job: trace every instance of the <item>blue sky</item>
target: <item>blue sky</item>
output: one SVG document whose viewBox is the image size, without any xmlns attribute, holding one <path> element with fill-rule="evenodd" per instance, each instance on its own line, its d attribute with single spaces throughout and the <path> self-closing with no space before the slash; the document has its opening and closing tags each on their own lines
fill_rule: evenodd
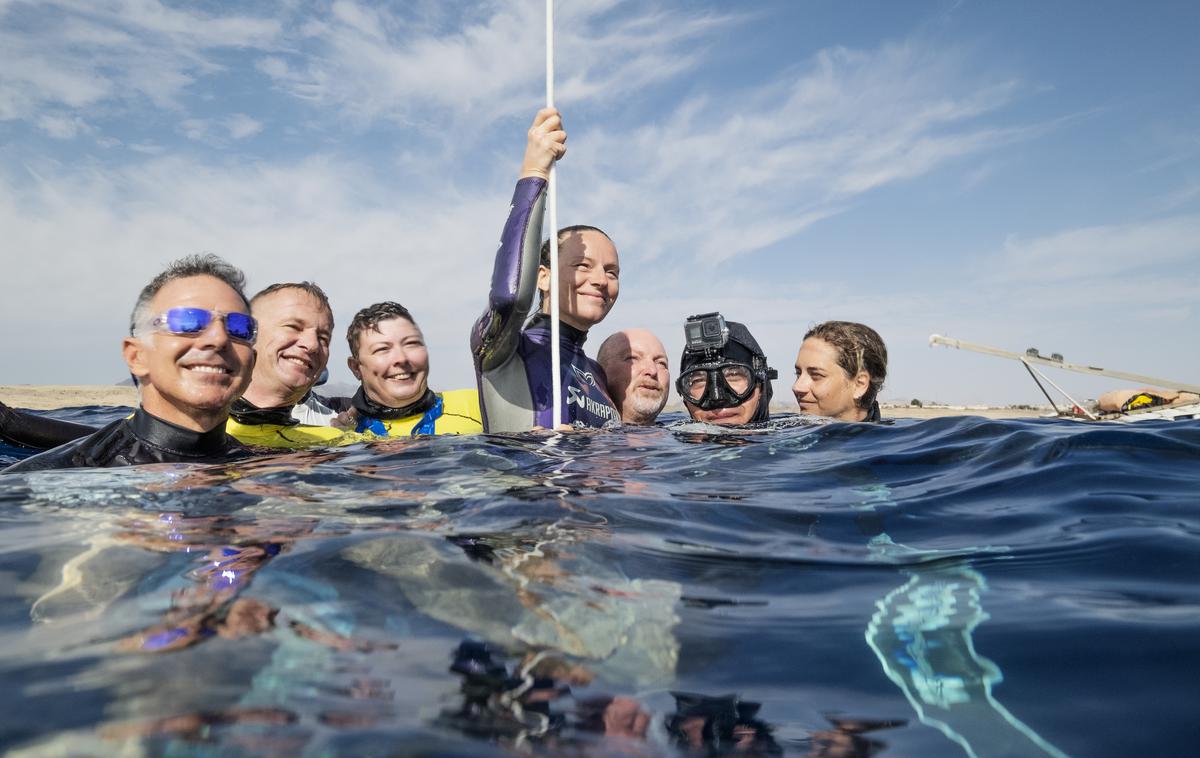
<svg viewBox="0 0 1200 758">
<path fill-rule="evenodd" d="M 560 171 L 560 222 L 597 224 L 611 233 L 622 256 L 622 296 L 590 343 L 621 327 L 646 326 L 661 335 L 676 362 L 684 316 L 715 309 L 749 325 L 786 378 L 805 329 L 825 319 L 862 320 L 882 332 L 892 357 L 885 398 L 1002 403 L 1036 401 L 1040 396 L 1017 364 L 925 346 L 931 332 L 1019 351 L 1032 345 L 1083 362 L 1200 383 L 1200 86 L 1200 5 L 1187 2 L 669 2 L 599 0 L 558 3 L 556 94 L 571 137 Z M 339 325 L 366 303 L 394 298 L 414 310 L 430 342 L 434 388 L 471 386 L 468 328 L 484 304 L 493 255 L 532 115 L 544 100 L 543 2 L 319 1 L 0 0 L 0 237 L 4 266 L 0 342 L 6 349 L 0 383 L 112 383 L 124 376 L 118 345 L 136 292 L 165 262 L 190 252 L 215 251 L 246 270 L 252 290 L 279 280 L 315 279 L 330 293 Z M 1115 383 L 1063 376 L 1065 386 L 1091 396 Z M 330 363 L 336 380 L 349 381 L 341 338 Z"/>
</svg>

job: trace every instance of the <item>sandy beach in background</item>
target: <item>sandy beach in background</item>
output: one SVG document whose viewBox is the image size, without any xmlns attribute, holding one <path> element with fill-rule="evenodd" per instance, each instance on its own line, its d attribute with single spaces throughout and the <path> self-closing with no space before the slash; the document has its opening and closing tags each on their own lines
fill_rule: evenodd
<svg viewBox="0 0 1200 758">
<path fill-rule="evenodd" d="M 132 386 L 100 385 L 0 385 L 0 401 L 11 407 L 38 410 L 47 410 L 66 407 L 95 405 L 104 406 L 124 406 L 135 407 L 137 403 L 137 392 Z"/>
<path fill-rule="evenodd" d="M 11 407 L 38 410 L 48 410 L 65 407 L 97 405 L 102 406 L 137 406 L 137 395 L 135 389 L 129 386 L 83 385 L 0 385 L 0 401 Z M 900 405 L 892 406 L 884 405 L 883 416 L 891 418 L 914 418 L 918 419 L 969 415 L 1000 419 L 1037 417 L 1047 411 L 1009 408 L 975 408 L 947 407 L 921 408 Z M 794 408 L 775 406 L 771 411 L 784 413 L 795 412 Z M 682 406 L 677 402 L 668 406 L 668 410 L 682 411 Z"/>
</svg>

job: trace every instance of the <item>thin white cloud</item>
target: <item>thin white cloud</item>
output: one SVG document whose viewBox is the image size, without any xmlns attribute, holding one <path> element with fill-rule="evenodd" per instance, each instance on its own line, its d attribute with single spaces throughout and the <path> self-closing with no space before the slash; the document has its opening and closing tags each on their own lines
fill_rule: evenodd
<svg viewBox="0 0 1200 758">
<path fill-rule="evenodd" d="M 180 128 L 184 135 L 187 139 L 198 141 L 203 140 L 208 136 L 209 130 L 209 124 L 207 120 L 201 119 L 186 119 L 180 122 Z"/>
<path fill-rule="evenodd" d="M 1193 204 L 1200 199 L 1200 181 L 1192 180 L 1186 180 L 1183 185 L 1167 193 L 1157 200 L 1156 204 L 1159 211 L 1163 213 L 1173 212 L 1179 209 Z"/>
<path fill-rule="evenodd" d="M 230 137 L 236 140 L 240 140 L 248 138 L 258 134 L 262 131 L 264 127 L 262 122 L 244 114 L 239 113 L 228 117 L 224 121 L 224 125 L 228 132 Z"/>
<path fill-rule="evenodd" d="M 160 107 L 175 107 L 179 93 L 199 76 L 221 69 L 211 52 L 222 49 L 271 46 L 281 32 L 278 21 L 239 14 L 218 15 L 172 7 L 157 0 L 43 0 L 39 2 L 10 2 L 0 7 L 0 119 L 35 119 L 48 107 L 84 108 L 111 101 L 128 102 L 141 96 Z"/>
<path fill-rule="evenodd" d="M 434 123 L 449 115 L 460 129 L 468 118 L 479 126 L 527 111 L 529 102 L 539 97 L 543 80 L 544 4 L 531 1 L 490 5 L 462 11 L 461 25 L 449 33 L 434 29 L 402 10 L 392 11 L 348 0 L 337 0 L 326 17 L 302 25 L 306 53 L 260 59 L 258 69 L 296 97 L 333 107 L 363 123 L 385 118 L 405 124 Z M 580 99 L 618 98 L 653 83 L 667 80 L 694 66 L 698 54 L 687 45 L 736 19 L 728 15 L 670 15 L 639 3 L 608 0 L 604 2 L 563 4 L 556 19 L 556 47 L 565 51 L 557 74 L 559 99 L 567 104 Z"/>
<path fill-rule="evenodd" d="M 37 124 L 40 129 L 53 138 L 67 140 L 72 139 L 80 134 L 91 131 L 91 127 L 82 119 L 77 116 L 71 116 L 48 114 L 38 117 Z"/>
<path fill-rule="evenodd" d="M 262 122 L 244 114 L 236 113 L 215 121 L 208 119 L 185 119 L 179 123 L 179 129 L 187 139 L 216 147 L 221 147 L 227 144 L 229 140 L 243 140 L 261 133 L 264 127 Z"/>
<path fill-rule="evenodd" d="M 1005 242 L 1004 251 L 991 264 L 993 275 L 1002 281 L 1083 282 L 1092 279 L 1110 279 L 1131 273 L 1152 272 L 1167 272 L 1181 263 L 1196 264 L 1200 259 L 1200 216 L 1190 215 L 1142 222 L 1071 229 L 1028 240 L 1013 236 Z"/>
<path fill-rule="evenodd" d="M 1003 110 L 1021 91 L 1013 81 L 994 83 L 965 80 L 956 73 L 961 56 L 952 53 L 939 56 L 914 50 L 914 45 L 889 45 L 875 51 L 825 50 L 809 65 L 733 96 L 692 99 L 664 120 L 629 130 L 595 128 L 575 137 L 562 169 L 564 186 L 586 188 L 583 211 L 634 238 L 647 258 L 683 254 L 711 266 L 793 237 L 811 224 L 850 208 L 856 198 L 869 191 L 926 174 L 958 158 L 984 154 L 1037 132 L 1029 127 L 998 128 L 979 123 L 979 117 Z"/>
</svg>

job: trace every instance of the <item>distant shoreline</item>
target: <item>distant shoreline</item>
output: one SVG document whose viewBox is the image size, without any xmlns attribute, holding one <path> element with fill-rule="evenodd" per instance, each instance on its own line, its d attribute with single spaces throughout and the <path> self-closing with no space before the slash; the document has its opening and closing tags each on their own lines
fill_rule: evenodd
<svg viewBox="0 0 1200 758">
<path fill-rule="evenodd" d="M 137 392 L 133 387 L 110 385 L 0 385 L 0 401 L 12 407 L 36 410 L 49 410 L 78 406 L 120 406 L 135 407 L 137 403 Z M 1032 418 L 1045 414 L 1046 410 L 996 407 L 981 408 L 948 407 L 918 408 L 910 405 L 883 406 L 883 416 L 889 418 L 913 418 L 918 419 L 960 416 L 979 416 L 996 419 L 1011 418 Z M 793 413 L 796 408 L 775 406 L 772 412 Z M 667 411 L 682 411 L 682 406 L 677 401 L 668 406 Z"/>
<path fill-rule="evenodd" d="M 121 406 L 136 407 L 138 402 L 136 389 L 131 386 L 105 385 L 0 385 L 0 401 L 12 407 L 35 410 L 49 410 L 67 407 L 82 406 Z"/>
</svg>

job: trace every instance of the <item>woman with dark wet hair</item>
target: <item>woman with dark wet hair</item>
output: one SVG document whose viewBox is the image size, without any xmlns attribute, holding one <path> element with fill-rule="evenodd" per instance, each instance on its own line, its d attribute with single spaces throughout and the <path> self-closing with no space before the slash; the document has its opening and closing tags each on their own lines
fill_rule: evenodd
<svg viewBox="0 0 1200 758">
<path fill-rule="evenodd" d="M 884 341 L 876 331 L 861 323 L 838 321 L 827 321 L 813 327 L 806 333 L 795 364 L 796 378 L 793 391 L 802 412 L 841 420 L 875 422 L 881 420 L 877 399 L 887 374 L 887 350 Z"/>
</svg>

